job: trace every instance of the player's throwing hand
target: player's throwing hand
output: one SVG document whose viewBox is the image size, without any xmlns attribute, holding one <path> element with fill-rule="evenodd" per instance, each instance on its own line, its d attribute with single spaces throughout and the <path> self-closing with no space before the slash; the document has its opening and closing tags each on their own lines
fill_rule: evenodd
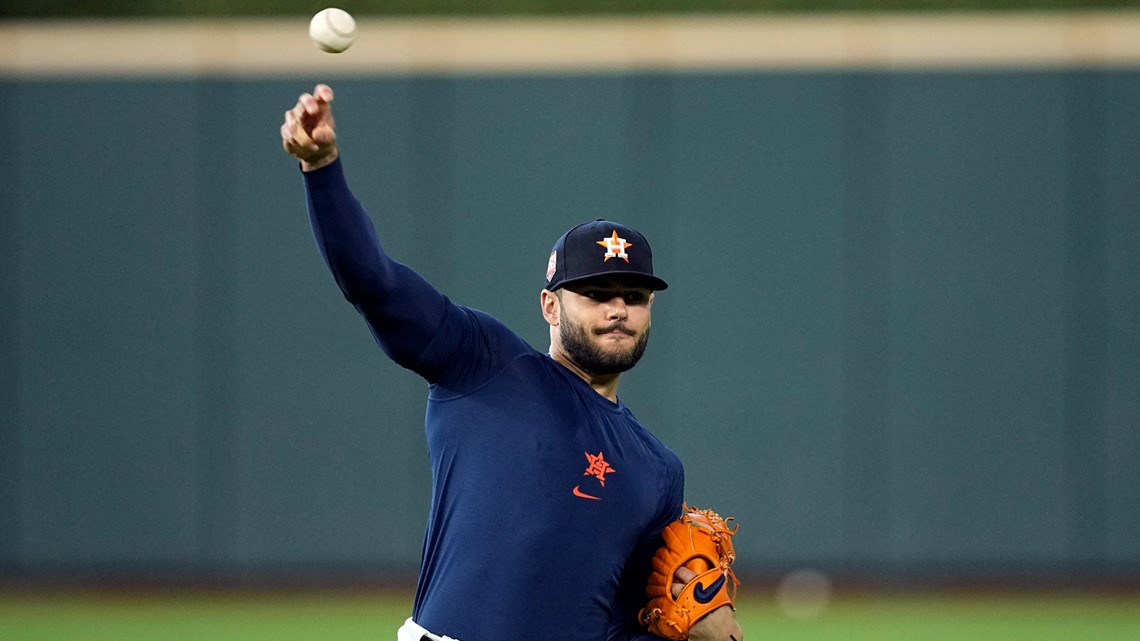
<svg viewBox="0 0 1140 641">
<path fill-rule="evenodd" d="M 312 93 L 303 93 L 293 108 L 285 112 L 281 131 L 283 146 L 287 152 L 300 160 L 303 171 L 311 171 L 326 166 L 336 160 L 339 154 L 336 142 L 335 124 L 331 110 L 333 91 L 328 85 L 318 84 Z"/>
</svg>

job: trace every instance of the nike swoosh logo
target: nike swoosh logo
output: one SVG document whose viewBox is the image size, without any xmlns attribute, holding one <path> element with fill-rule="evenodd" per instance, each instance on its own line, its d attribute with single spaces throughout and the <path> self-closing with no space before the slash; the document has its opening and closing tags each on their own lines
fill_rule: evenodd
<svg viewBox="0 0 1140 641">
<path fill-rule="evenodd" d="M 693 596 L 698 603 L 705 604 L 709 603 L 721 589 L 725 583 L 726 577 L 722 574 L 719 578 L 706 588 L 699 582 L 695 585 Z"/>
<path fill-rule="evenodd" d="M 578 497 L 595 500 L 601 500 L 599 497 L 593 496 L 585 493 L 580 490 L 578 485 L 573 488 L 573 494 Z"/>
</svg>

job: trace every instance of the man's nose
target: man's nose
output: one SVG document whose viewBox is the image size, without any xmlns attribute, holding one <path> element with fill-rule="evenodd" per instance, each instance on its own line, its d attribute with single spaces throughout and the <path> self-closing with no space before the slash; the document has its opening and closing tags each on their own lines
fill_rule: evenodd
<svg viewBox="0 0 1140 641">
<path fill-rule="evenodd" d="M 608 317 L 612 319 L 623 319 L 628 317 L 628 310 L 623 297 L 617 296 L 608 301 Z"/>
</svg>

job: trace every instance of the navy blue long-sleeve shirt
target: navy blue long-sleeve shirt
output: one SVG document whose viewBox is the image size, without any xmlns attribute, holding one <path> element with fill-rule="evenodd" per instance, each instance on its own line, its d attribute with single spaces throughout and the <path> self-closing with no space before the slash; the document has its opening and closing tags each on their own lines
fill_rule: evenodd
<svg viewBox="0 0 1140 641">
<path fill-rule="evenodd" d="M 433 482 L 431 504 L 413 613 L 415 621 L 433 632 L 466 641 L 559 641 L 656 640 L 635 622 L 653 552 L 661 544 L 660 531 L 681 512 L 685 472 L 678 457 L 644 428 L 626 406 L 605 399 L 575 374 L 531 346 L 489 314 L 455 304 L 413 271 L 384 253 L 368 214 L 348 189 L 340 160 L 327 167 L 304 174 L 311 223 L 318 247 L 342 292 L 363 316 L 381 348 L 397 363 L 421 375 L 429 384 L 425 428 Z"/>
</svg>

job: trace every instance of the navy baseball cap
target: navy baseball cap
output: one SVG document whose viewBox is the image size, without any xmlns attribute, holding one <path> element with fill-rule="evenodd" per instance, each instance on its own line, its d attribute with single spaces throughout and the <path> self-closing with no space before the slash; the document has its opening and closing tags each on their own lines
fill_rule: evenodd
<svg viewBox="0 0 1140 641">
<path fill-rule="evenodd" d="M 578 281 L 600 276 L 625 274 L 638 277 L 653 291 L 666 290 L 667 283 L 653 274 L 652 252 L 648 242 L 643 235 L 626 225 L 602 219 L 598 219 L 574 227 L 561 236 L 554 244 L 547 268 L 545 289 L 552 291 Z"/>
</svg>

